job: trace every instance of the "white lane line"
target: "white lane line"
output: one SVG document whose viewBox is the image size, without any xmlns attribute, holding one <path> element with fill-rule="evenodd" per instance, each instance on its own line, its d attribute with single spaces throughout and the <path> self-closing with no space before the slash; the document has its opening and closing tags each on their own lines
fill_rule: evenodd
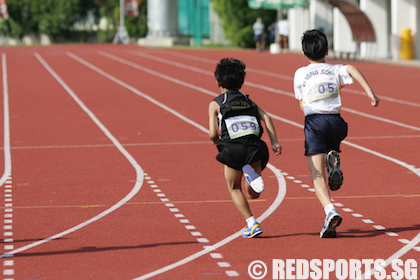
<svg viewBox="0 0 420 280">
<path fill-rule="evenodd" d="M 10 176 L 9 178 L 4 186 L 4 195 L 5 199 L 4 218 L 3 232 L 4 254 L 11 256 L 9 251 L 13 250 L 14 246 L 13 231 L 12 232 L 13 226 L 13 196 L 12 194 L 13 186 Z M 4 262 L 3 275 L 9 276 L 14 275 L 14 271 L 15 271 L 13 267 L 14 263 L 12 260 L 5 260 Z"/>
<path fill-rule="evenodd" d="M 399 160 L 385 155 L 381 153 L 372 150 L 356 144 L 350 142 L 346 140 L 345 140 L 341 143 L 343 143 L 352 147 L 366 152 L 372 154 L 376 156 L 395 163 L 396 164 L 401 166 L 411 171 L 420 177 L 420 168 L 416 168 L 415 166 Z"/>
<path fill-rule="evenodd" d="M 138 193 L 143 183 L 144 172 L 136 161 L 124 148 L 119 142 L 99 120 L 93 113 L 78 97 L 58 75 L 37 52 L 35 55 L 40 62 L 57 81 L 69 94 L 76 102 L 89 116 L 92 120 L 103 132 L 115 146 L 124 156 L 130 163 L 136 171 L 136 182 L 132 190 L 123 198 L 113 206 L 90 219 L 71 228 L 47 238 L 27 245 L 1 255 L 0 258 L 4 258 L 16 254 L 45 243 L 54 240 L 78 230 L 102 218 L 121 207 Z"/>
<path fill-rule="evenodd" d="M 10 149 L 52 149 L 73 148 L 78 148 L 109 147 L 114 147 L 114 145 L 112 144 L 93 144 L 91 145 L 65 145 L 43 146 L 31 146 L 13 147 Z M 207 141 L 193 141 L 189 142 L 165 142 L 143 143 L 130 143 L 122 144 L 123 147 L 134 146 L 151 146 L 172 145 L 186 145 L 201 144 L 199 145 L 206 144 L 211 144 L 211 142 Z"/>
<path fill-rule="evenodd" d="M 92 64 L 73 54 L 68 51 L 67 55 L 84 65 L 118 84 L 127 89 L 144 98 L 150 102 L 160 107 L 176 116 L 182 120 L 194 126 L 203 131 L 203 126 L 199 125 L 176 111 L 151 97 L 141 92 L 135 88 L 125 83 L 97 67 Z M 183 85 L 188 86 L 189 84 L 182 82 Z M 169 77 L 167 77 L 171 80 L 175 80 Z"/>
<path fill-rule="evenodd" d="M 209 240 L 205 238 L 199 238 L 196 240 L 200 243 L 209 243 Z"/>
<path fill-rule="evenodd" d="M 4 248 L 5 253 L 10 256 L 9 251 L 14 249 L 13 241 L 13 217 L 12 190 L 11 171 L 12 173 L 10 138 L 10 124 L 9 101 L 8 80 L 7 63 L 6 54 L 2 53 L 2 71 L 3 93 L 3 114 L 4 122 L 3 120 L 4 146 L 4 169 L 2 177 L 0 179 L 0 186 L 4 186 L 4 202 L 5 200 L 3 233 L 4 237 L 3 242 L 5 243 Z M 5 260 L 4 263 L 3 276 L 10 276 L 14 275 L 14 260 Z"/>
<path fill-rule="evenodd" d="M 218 253 L 210 253 L 210 256 L 215 259 L 222 259 L 223 258 L 222 254 Z"/>
<path fill-rule="evenodd" d="M 399 259 L 419 243 L 420 243 L 420 233 L 419 233 L 408 243 L 398 251 L 387 259 L 382 267 L 384 268 L 391 264 L 393 260 Z M 361 279 L 371 279 L 371 276 L 377 271 L 381 269 L 379 267 L 375 267 L 375 268 L 369 271 L 362 275 Z"/>
<path fill-rule="evenodd" d="M 4 122 L 3 121 L 4 129 L 4 172 L 0 180 L 0 186 L 2 186 L 11 175 L 12 169 L 11 161 L 10 140 L 10 126 L 9 103 L 8 80 L 7 70 L 7 66 L 6 55 L 4 52 L 2 55 L 2 70 L 3 92 L 3 110 L 4 110 L 3 114 Z"/>
<path fill-rule="evenodd" d="M 293 80 L 293 77 L 288 76 L 262 70 L 247 67 L 247 72 L 252 72 L 265 75 L 268 76 L 279 78 L 291 81 Z M 198 61 L 205 62 L 210 64 L 215 65 L 220 61 L 216 60 L 213 60 L 200 57 L 196 57 L 196 56 L 172 52 L 171 55 L 173 55 L 187 58 L 192 59 Z M 154 56 L 149 53 L 145 54 L 142 52 L 128 50 L 127 52 L 132 53 L 136 55 L 145 57 L 146 58 L 150 58 L 146 56 L 152 56 L 156 58 L 160 58 L 155 56 Z"/>
<path fill-rule="evenodd" d="M 196 127 L 207 134 L 208 134 L 208 130 L 204 127 L 189 119 L 180 114 L 174 110 L 132 87 L 95 66 L 75 55 L 71 53 L 66 54 L 79 62 L 95 71 L 113 81 L 130 90 L 140 96 L 148 100 L 154 104 L 164 109 L 173 114 L 182 120 Z M 158 272 L 155 275 L 159 274 L 176 267 L 184 264 L 184 261 L 188 259 L 185 263 L 190 261 L 203 255 L 215 249 L 217 244 L 222 244 L 219 246 L 222 246 L 234 239 L 242 235 L 243 228 L 239 232 L 223 240 L 215 245 L 211 246 L 213 249 L 206 249 L 190 256 L 185 259 L 178 262 L 174 264 L 176 266 L 171 265 L 156 271 L 151 274 Z M 284 184 L 284 193 L 281 189 L 277 198 L 282 194 L 281 202 L 275 201 L 263 215 L 257 219 L 261 222 L 267 217 L 279 206 L 285 195 L 286 186 Z M 280 190 L 280 182 L 279 178 L 283 178 L 276 168 L 269 164 L 267 166 L 275 173 L 278 178 L 279 182 L 279 186 Z M 204 238 L 198 238 L 199 242 L 208 243 L 209 241 Z M 139 279 L 143 279 L 144 275 Z M 182 84 L 188 84 L 183 82 L 182 82 Z"/>
<path fill-rule="evenodd" d="M 345 139 L 342 143 L 363 151 L 392 162 L 405 168 L 411 171 L 420 177 L 420 168 L 417 168 L 413 165 L 404 162 L 394 158 L 387 156 L 383 154 L 353 143 L 346 140 Z M 282 121 L 299 128 L 303 129 L 305 127 L 301 124 L 272 114 L 269 115 L 274 119 L 276 119 Z"/>
<path fill-rule="evenodd" d="M 398 239 L 398 241 L 404 244 L 411 244 L 412 248 L 413 249 L 420 252 L 420 247 L 416 247 L 419 242 L 420 244 L 420 238 L 417 239 L 415 238 L 417 241 L 417 243 L 414 241 L 410 243 L 410 240 L 406 239 Z M 389 236 L 399 236 L 397 233 L 393 232 L 385 231 L 387 229 L 383 226 L 379 225 L 375 225 L 371 226 L 374 228 L 378 231 L 384 231 L 384 234 L 388 235 Z M 395 256 L 402 256 L 407 252 L 408 248 L 404 247 L 388 259 L 389 262 L 392 262 L 392 258 Z M 363 222 L 367 224 L 371 224 L 375 223 L 372 220 L 368 219 L 362 219 L 362 223 Z M 355 213 L 351 214 L 351 215 L 357 218 L 359 218 L 363 217 L 363 215 Z M 354 211 L 349 208 L 342 208 L 341 210 L 345 212 L 352 212 Z M 345 206 L 341 203 L 335 202 L 334 205 L 338 207 L 343 207 Z M 301 184 L 302 187 L 308 185 Z M 419 234 L 416 236 L 420 236 L 420 232 Z M 388 263 L 384 268 L 385 267 L 390 264 Z"/>
<path fill-rule="evenodd" d="M 223 268 L 226 267 L 231 267 L 231 265 L 227 262 L 217 262 L 218 266 Z"/>
<path fill-rule="evenodd" d="M 373 225 L 374 228 L 379 231 L 380 230 L 386 230 L 386 228 L 380 225 Z"/>
<path fill-rule="evenodd" d="M 157 57 L 149 54 L 145 55 L 142 53 L 131 51 L 129 51 L 135 54 L 140 55 L 148 59 L 151 59 L 163 63 L 171 65 L 184 69 L 211 76 L 215 74 L 212 72 L 203 70 L 199 68 L 193 67 L 188 65 Z M 366 113 L 351 109 L 347 108 L 344 105 L 341 110 L 344 111 L 387 123 L 415 130 L 420 131 L 420 127 L 409 125 L 403 123 L 380 117 Z M 150 69 L 141 66 L 137 64 L 105 52 L 98 52 L 99 54 L 122 63 L 129 65 L 135 68 L 163 78 L 167 79 L 167 76 Z M 249 86 L 275 93 L 291 97 L 295 97 L 294 93 L 289 92 L 263 85 L 247 81 L 244 83 Z M 179 84 L 181 84 L 179 80 L 175 79 Z M 175 78 L 170 77 L 171 81 Z M 188 85 L 189 88 L 193 85 Z"/>
<path fill-rule="evenodd" d="M 88 144 L 84 145 L 63 145 L 41 146 L 29 146 L 15 147 L 11 147 L 11 150 L 36 149 L 52 149 L 75 148 L 92 148 L 99 147 L 97 148 L 106 147 L 114 147 L 114 144 Z M 139 143 L 126 143 L 121 145 L 125 147 L 134 146 L 150 146 L 173 145 L 193 145 L 212 144 L 208 141 L 193 141 L 189 142 L 161 142 Z M 398 139 L 405 138 L 403 139 L 412 138 L 420 138 L 420 135 L 408 135 L 406 136 L 383 136 L 361 137 L 346 137 L 346 139 L 351 140 L 376 139 Z M 294 141 L 298 141 L 300 142 L 304 140 L 304 138 L 289 139 L 285 139 L 279 138 L 279 142 Z M 0 148 L 1 151 L 4 148 Z"/>
<path fill-rule="evenodd" d="M 168 53 L 172 55 L 186 58 L 207 63 L 214 65 L 219 62 L 219 61 L 185 54 L 172 51 L 166 51 L 160 50 L 160 52 Z M 253 72 L 269 76 L 283 79 L 293 81 L 293 77 L 269 72 L 251 68 L 246 67 L 248 72 Z M 420 107 L 419 103 L 412 102 L 398 99 L 381 95 L 377 95 L 380 99 L 385 100 L 392 102 L 415 107 Z M 344 88 L 343 91 L 347 91 L 352 93 L 365 96 L 366 94 L 365 92 L 358 90 L 351 89 L 347 88 Z M 152 56 L 149 52 L 145 57 L 148 58 L 147 56 Z M 127 51 L 132 53 L 134 51 Z"/>
<path fill-rule="evenodd" d="M 379 98 L 383 100 L 386 100 L 392 102 L 415 107 L 420 107 L 420 104 L 418 103 L 408 101 L 397 99 L 394 98 L 381 95 L 378 95 Z M 347 91 L 356 94 L 365 96 L 366 94 L 365 92 L 357 90 L 350 89 L 348 88 L 344 88 L 344 91 Z"/>
<path fill-rule="evenodd" d="M 68 53 L 68 55 L 78 61 L 101 74 L 107 77 L 119 84 L 129 89 L 157 105 L 163 108 L 168 106 L 162 107 L 159 102 L 149 96 L 126 84 L 120 80 L 108 74 L 102 70 L 82 59 L 78 57 L 73 54 Z M 409 165 L 400 161 L 363 147 L 346 141 L 342 142 L 346 144 L 352 146 L 356 148 L 393 162 L 406 168 L 412 171 L 420 177 L 420 169 L 416 169 L 414 165 Z M 303 125 L 287 119 L 271 114 L 270 115 L 274 118 L 290 124 L 303 129 Z M 207 133 L 209 133 L 207 129 L 196 123 L 191 120 L 187 119 L 187 122 L 192 124 L 196 127 Z M 199 257 L 208 252 L 201 251 L 191 256 L 195 256 L 194 259 Z M 168 270 L 175 268 L 170 265 L 164 268 L 159 274 L 167 271 L 166 268 L 170 268 Z M 174 114 L 172 109 L 169 111 L 182 119 L 186 118 L 176 112 Z M 177 262 L 175 267 L 182 265 L 187 258 L 178 262 Z M 138 279 L 147 279 L 150 274 L 143 275 L 148 277 L 146 278 L 135 278 Z M 208 91 L 204 92 L 208 94 Z M 142 94 L 138 94 L 138 92 Z M 185 84 L 184 82 L 181 83 Z M 281 173 L 278 174 L 281 175 Z"/>
<path fill-rule="evenodd" d="M 190 262 L 219 248 L 227 244 L 237 238 L 241 236 L 243 229 L 222 240 L 213 245 L 207 246 L 202 250 L 183 259 L 169 265 L 141 276 L 132 280 L 141 280 L 148 279 L 155 276 L 171 270 L 177 267 L 181 266 Z M 282 175 L 279 170 L 269 163 L 267 166 L 275 175 L 278 181 L 278 193 L 274 201 L 270 206 L 261 216 L 256 219 L 261 222 L 271 215 L 279 206 L 284 199 L 286 192 L 286 183 L 285 179 Z M 232 276 L 237 276 L 236 274 Z"/>
<path fill-rule="evenodd" d="M 342 111 L 350 112 L 351 113 L 376 120 L 384 122 L 398 126 L 414 130 L 419 131 L 420 131 L 420 127 L 409 125 L 399 122 L 384 118 L 369 114 L 351 109 L 344 107 L 342 107 Z"/>
<path fill-rule="evenodd" d="M 180 223 L 187 223 L 187 225 L 185 225 L 185 228 L 192 236 L 197 237 L 196 240 L 197 242 L 202 244 L 209 243 L 211 242 L 206 238 L 202 237 L 203 235 L 202 233 L 197 231 L 192 231 L 197 229 L 194 225 L 190 224 L 183 214 L 175 214 L 174 216 L 179 219 Z M 153 185 L 153 181 L 148 181 L 149 186 L 152 188 L 158 187 L 157 185 Z M 165 206 L 170 207 L 174 207 L 174 203 L 165 203 Z M 237 274 L 239 275 L 236 271 L 230 270 L 232 271 L 225 271 L 226 273 L 233 274 Z M 164 201 L 169 202 L 169 198 Z M 148 177 L 149 179 L 150 180 L 152 178 Z M 225 267 L 231 267 L 229 266 L 231 265 L 227 266 Z"/>
</svg>

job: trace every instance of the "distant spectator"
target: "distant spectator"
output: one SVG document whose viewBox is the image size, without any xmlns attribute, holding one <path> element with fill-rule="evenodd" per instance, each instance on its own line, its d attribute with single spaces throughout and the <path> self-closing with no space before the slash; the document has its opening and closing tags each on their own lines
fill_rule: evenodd
<svg viewBox="0 0 420 280">
<path fill-rule="evenodd" d="M 269 38 L 271 43 L 274 43 L 276 39 L 276 23 L 274 22 L 268 27 L 269 32 L 270 32 L 269 34 Z"/>
<path fill-rule="evenodd" d="M 263 32 L 264 30 L 264 25 L 262 22 L 262 21 L 261 17 L 258 17 L 256 21 L 253 25 L 254 34 L 254 38 L 253 38 L 256 45 L 256 50 L 259 51 L 264 51 L 265 47 L 265 40 Z"/>
<path fill-rule="evenodd" d="M 279 38 L 279 44 L 284 53 L 287 53 L 288 49 L 288 43 L 289 29 L 290 27 L 289 22 L 286 16 L 287 15 L 283 15 L 281 20 L 278 22 Z"/>
</svg>

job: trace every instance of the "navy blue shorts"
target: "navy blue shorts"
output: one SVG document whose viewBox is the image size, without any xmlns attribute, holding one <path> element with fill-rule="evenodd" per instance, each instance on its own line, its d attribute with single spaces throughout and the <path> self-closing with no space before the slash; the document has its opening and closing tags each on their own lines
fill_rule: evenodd
<svg viewBox="0 0 420 280">
<path fill-rule="evenodd" d="M 254 35 L 253 39 L 255 43 L 256 42 L 261 42 L 265 41 L 264 35 L 260 34 L 262 35 Z"/>
<path fill-rule="evenodd" d="M 313 114 L 305 117 L 305 125 L 304 129 L 305 137 L 305 155 L 317 154 L 326 153 L 330 150 L 335 150 L 340 153 L 340 144 L 342 140 L 344 140 L 347 135 L 348 129 L 348 125 L 342 118 L 339 114 Z"/>
</svg>

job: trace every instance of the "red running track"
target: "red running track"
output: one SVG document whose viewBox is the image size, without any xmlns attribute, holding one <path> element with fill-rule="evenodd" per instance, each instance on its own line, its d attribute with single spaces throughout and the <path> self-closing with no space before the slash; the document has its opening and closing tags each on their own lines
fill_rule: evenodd
<svg viewBox="0 0 420 280">
<path fill-rule="evenodd" d="M 3 279 L 252 279 L 248 273 L 248 264 L 259 259 L 268 265 L 267 279 L 271 279 L 272 259 L 345 259 L 420 260 L 419 186 L 420 178 L 420 96 L 416 90 L 420 68 L 367 62 L 350 62 L 362 70 L 381 102 L 379 108 L 372 108 L 358 85 L 352 85 L 343 90 L 343 117 L 349 124 L 349 135 L 342 147 L 342 167 L 345 177 L 344 186 L 332 195 L 343 218 L 336 239 L 319 239 L 324 217 L 323 210 L 314 194 L 303 150 L 303 116 L 293 95 L 292 75 L 297 68 L 308 63 L 301 55 L 290 53 L 281 55 L 233 50 L 152 49 L 130 45 L 72 45 L 46 47 L 2 48 L 2 88 L 4 105 L 1 109 L 4 159 L 1 168 L 5 171 L 1 181 L 4 197 Z M 240 235 L 245 223 L 231 201 L 224 181 L 222 165 L 215 160 L 216 150 L 207 137 L 208 104 L 218 93 L 213 73 L 216 64 L 222 57 L 235 57 L 247 63 L 247 76 L 243 91 L 272 115 L 283 150 L 281 157 L 271 155 L 269 167 L 263 173 L 266 189 L 260 199 L 250 202 L 254 216 L 259 217 L 264 232 L 259 239 L 243 239 Z"/>
</svg>

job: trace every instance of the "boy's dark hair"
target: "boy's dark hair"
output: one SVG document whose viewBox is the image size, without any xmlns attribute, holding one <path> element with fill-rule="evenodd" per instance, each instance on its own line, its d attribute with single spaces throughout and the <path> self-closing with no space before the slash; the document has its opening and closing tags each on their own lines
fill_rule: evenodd
<svg viewBox="0 0 420 280">
<path fill-rule="evenodd" d="M 318 60 L 324 58 L 327 53 L 328 47 L 328 43 L 327 39 L 325 35 L 322 31 L 315 29 L 311 30 L 309 30 L 304 33 L 302 37 L 302 49 L 307 58 L 311 60 Z"/>
<path fill-rule="evenodd" d="M 214 74 L 217 81 L 222 87 L 231 90 L 239 90 L 242 86 L 244 82 L 245 76 L 246 75 L 245 70 L 246 66 L 242 61 L 232 58 L 224 58 L 217 64 L 216 69 Z"/>
</svg>

